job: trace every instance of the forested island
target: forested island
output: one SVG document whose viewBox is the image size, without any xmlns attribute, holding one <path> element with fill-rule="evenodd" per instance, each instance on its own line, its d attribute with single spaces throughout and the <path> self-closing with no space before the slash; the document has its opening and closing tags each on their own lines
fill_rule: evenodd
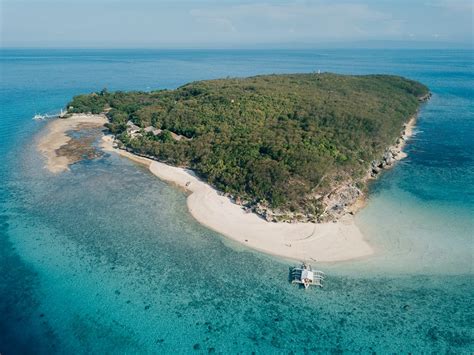
<svg viewBox="0 0 474 355">
<path fill-rule="evenodd" d="M 77 96 L 68 104 L 68 113 L 105 113 L 109 121 L 107 127 L 125 149 L 173 165 L 192 169 L 205 181 L 232 198 L 237 203 L 271 221 L 308 221 L 317 222 L 333 220 L 346 213 L 365 191 L 369 177 L 377 174 L 381 168 L 391 165 L 399 152 L 406 123 L 415 116 L 420 104 L 429 97 L 429 88 L 415 81 L 389 75 L 364 75 L 312 74 L 264 75 L 247 78 L 231 78 L 194 82 L 172 90 L 163 90 L 148 92 L 101 92 Z"/>
</svg>

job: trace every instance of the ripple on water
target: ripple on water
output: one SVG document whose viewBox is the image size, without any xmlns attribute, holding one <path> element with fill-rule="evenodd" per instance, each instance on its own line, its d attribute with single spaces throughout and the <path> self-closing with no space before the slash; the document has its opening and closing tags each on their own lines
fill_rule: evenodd
<svg viewBox="0 0 474 355">
<path fill-rule="evenodd" d="M 472 107 L 466 79 L 458 78 L 465 65 L 462 52 L 377 52 L 378 62 L 373 61 L 374 52 L 301 52 L 177 53 L 148 52 L 92 53 L 41 54 L 38 58 L 12 61 L 1 90 L 0 152 L 5 159 L 0 166 L 0 269 L 0 341 L 7 354 L 10 349 L 47 353 L 126 352 L 130 353 L 209 352 L 223 353 L 358 352 L 470 353 L 473 349 L 472 268 L 467 267 L 471 240 L 468 205 L 463 196 L 468 192 L 472 170 L 466 169 L 465 151 L 470 147 L 464 136 L 456 140 L 452 136 L 460 126 L 467 133 L 469 119 L 460 108 Z M 114 155 L 72 165 L 71 171 L 56 176 L 45 171 L 30 139 L 43 123 L 30 121 L 32 114 L 63 106 L 73 94 L 101 89 L 108 82 L 111 88 L 142 90 L 148 86 L 174 87 L 191 80 L 228 75 L 245 75 L 261 72 L 313 71 L 315 65 L 329 70 L 363 72 L 388 72 L 406 75 L 427 83 L 436 92 L 431 103 L 425 108 L 419 121 L 419 132 L 410 146 L 411 157 L 373 185 L 374 196 L 357 221 L 381 254 L 369 260 L 321 266 L 329 275 L 326 289 L 302 291 L 287 283 L 288 262 L 256 253 L 225 239 L 197 224 L 187 213 L 184 194 L 158 181 L 144 169 Z M 429 144 L 444 135 L 457 142 L 445 155 L 439 155 L 452 144 Z"/>
</svg>

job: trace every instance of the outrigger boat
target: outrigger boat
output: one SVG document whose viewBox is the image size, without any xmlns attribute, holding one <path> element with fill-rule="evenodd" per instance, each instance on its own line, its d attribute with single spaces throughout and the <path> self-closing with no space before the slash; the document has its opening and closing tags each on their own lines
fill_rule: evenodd
<svg viewBox="0 0 474 355">
<path fill-rule="evenodd" d="M 312 269 L 311 265 L 307 264 L 304 262 L 300 267 L 296 267 L 292 268 L 290 273 L 291 277 L 291 282 L 297 284 L 303 285 L 307 289 L 311 285 L 323 287 L 323 281 L 325 277 L 324 272 L 317 270 Z"/>
</svg>

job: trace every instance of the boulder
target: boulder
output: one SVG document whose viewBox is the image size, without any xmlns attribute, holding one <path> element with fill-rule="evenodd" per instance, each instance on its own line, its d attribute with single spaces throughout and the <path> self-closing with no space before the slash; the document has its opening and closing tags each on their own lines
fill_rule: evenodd
<svg viewBox="0 0 474 355">
<path fill-rule="evenodd" d="M 271 222 L 274 221 L 274 216 L 268 211 L 267 211 L 264 216 L 264 218 L 265 218 L 267 222 Z"/>
<path fill-rule="evenodd" d="M 351 206 L 355 203 L 362 194 L 362 193 L 353 183 L 349 183 L 343 186 L 332 192 L 324 198 L 324 205 L 326 206 L 325 213 L 321 215 L 319 219 L 327 221 L 337 219 L 347 213 L 346 207 Z"/>
<path fill-rule="evenodd" d="M 386 165 L 392 165 L 394 161 L 393 157 L 393 153 L 389 150 L 384 153 L 383 159 Z"/>
</svg>

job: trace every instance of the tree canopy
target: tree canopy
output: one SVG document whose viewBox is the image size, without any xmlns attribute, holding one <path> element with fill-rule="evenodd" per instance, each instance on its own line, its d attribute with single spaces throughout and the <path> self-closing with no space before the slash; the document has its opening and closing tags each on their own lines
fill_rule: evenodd
<svg viewBox="0 0 474 355">
<path fill-rule="evenodd" d="M 201 177 L 220 190 L 250 201 L 267 203 L 272 208 L 318 214 L 321 207 L 314 196 L 325 193 L 339 182 L 350 178 L 356 181 L 366 174 L 372 160 L 379 158 L 387 147 L 395 143 L 405 123 L 418 109 L 420 97 L 428 94 L 428 88 L 420 83 L 397 76 L 383 75 L 352 76 L 324 73 L 318 74 L 265 75 L 246 78 L 232 78 L 194 82 L 172 90 L 145 92 L 110 92 L 103 90 L 98 93 L 76 96 L 69 105 L 69 111 L 98 113 L 107 109 L 110 130 L 128 147 L 138 153 L 152 156 L 159 160 L 178 166 L 186 166 L 196 171 Z M 133 137 L 127 131 L 128 120 L 142 128 L 151 126 L 162 131 L 159 135 L 145 132 Z M 189 139 L 173 140 L 170 132 Z"/>
</svg>

